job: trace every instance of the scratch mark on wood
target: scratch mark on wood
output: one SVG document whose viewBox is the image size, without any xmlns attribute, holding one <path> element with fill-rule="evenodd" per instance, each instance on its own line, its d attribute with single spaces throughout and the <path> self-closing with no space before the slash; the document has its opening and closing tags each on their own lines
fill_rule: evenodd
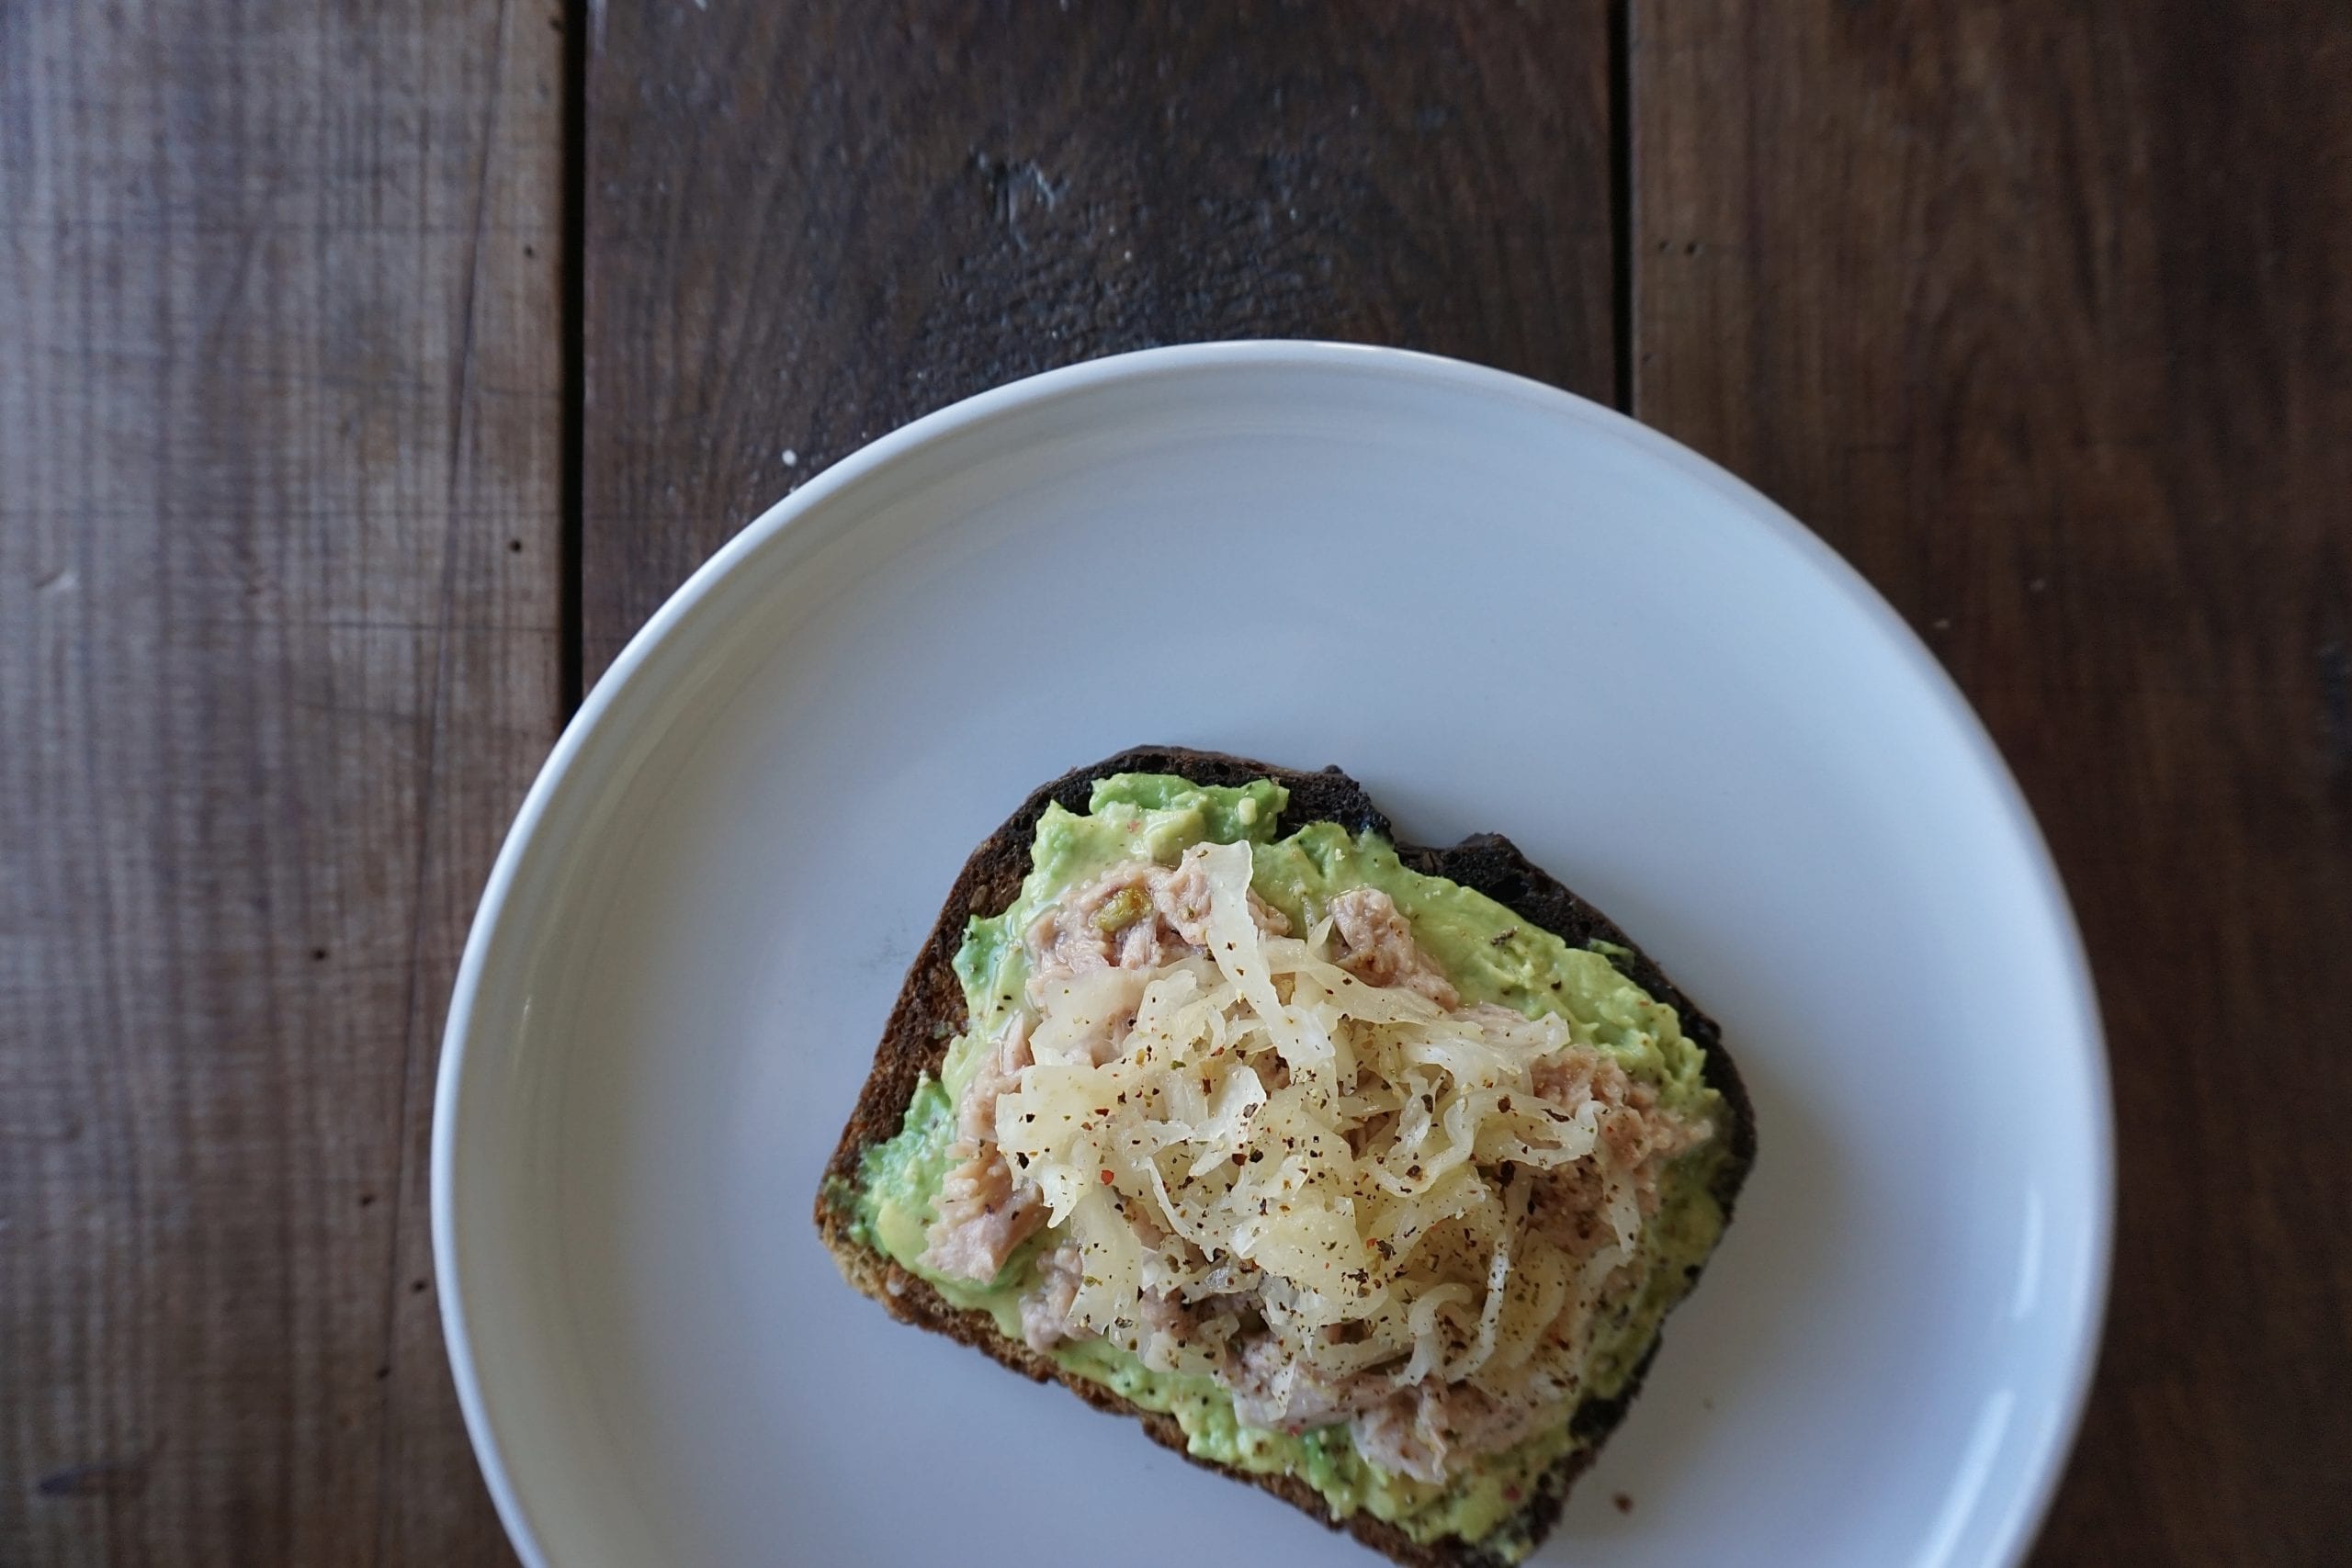
<svg viewBox="0 0 2352 1568">
<path fill-rule="evenodd" d="M 974 154 L 974 166 L 989 183 L 991 201 L 1000 220 L 1020 251 L 1030 248 L 1021 224 L 1023 199 L 1033 199 L 1049 212 L 1057 208 L 1069 188 L 1069 180 L 1056 182 L 1035 160 L 1001 161 L 982 151 Z"/>
<path fill-rule="evenodd" d="M 2322 643 L 2316 651 L 2320 690 L 2320 724 L 2324 765 L 2332 775 L 2352 767 L 2352 658 L 2342 642 L 2331 640 Z"/>
<path fill-rule="evenodd" d="M 231 281 L 199 336 L 199 357 L 208 364 L 212 360 L 227 324 L 243 299 L 257 252 L 271 225 L 271 217 L 288 173 L 283 165 L 273 171 L 254 215 L 243 230 Z M 308 131 L 309 113 L 306 107 L 296 118 L 294 130 L 298 139 Z"/>
<path fill-rule="evenodd" d="M 151 1455 L 104 1459 L 71 1466 L 40 1477 L 34 1489 L 42 1497 L 74 1499 L 140 1496 L 147 1489 Z"/>
</svg>

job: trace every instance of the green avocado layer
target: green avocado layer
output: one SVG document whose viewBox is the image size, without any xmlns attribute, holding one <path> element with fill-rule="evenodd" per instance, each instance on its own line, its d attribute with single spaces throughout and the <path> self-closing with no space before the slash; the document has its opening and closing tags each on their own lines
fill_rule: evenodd
<svg viewBox="0 0 2352 1568">
<path fill-rule="evenodd" d="M 967 1032 L 950 1044 L 938 1080 L 925 1079 L 910 1101 L 901 1133 L 866 1153 L 852 1202 L 858 1236 L 929 1281 L 957 1308 L 989 1311 L 1008 1337 L 1021 1337 L 1018 1304 L 1047 1233 L 1019 1250 L 988 1287 L 933 1274 L 919 1264 L 954 1133 L 954 1104 L 1008 1013 L 1021 1003 L 1026 972 L 1022 933 L 1068 889 L 1092 880 L 1114 862 L 1141 855 L 1169 864 L 1197 841 L 1251 843 L 1254 891 L 1306 931 L 1333 895 L 1365 885 L 1387 892 L 1465 1000 L 1564 1017 L 1577 1041 L 1597 1046 L 1657 1091 L 1662 1106 L 1724 1125 L 1721 1098 L 1703 1082 L 1703 1051 L 1681 1032 L 1678 1015 L 1621 974 L 1606 953 L 1573 947 L 1476 891 L 1406 869 L 1385 840 L 1322 821 L 1273 840 L 1288 792 L 1268 779 L 1236 787 L 1205 786 L 1169 775 L 1123 774 L 1098 781 L 1084 816 L 1050 804 L 1037 827 L 1029 874 L 1015 902 L 999 917 L 972 919 L 956 963 L 970 1012 Z M 1442 1486 L 1387 1472 L 1362 1458 L 1342 1425 L 1295 1436 L 1242 1426 L 1226 1392 L 1210 1378 L 1154 1372 L 1129 1352 L 1099 1340 L 1067 1343 L 1054 1357 L 1066 1369 L 1180 1422 L 1192 1454 L 1246 1472 L 1289 1473 L 1316 1487 L 1338 1517 L 1366 1509 L 1420 1542 L 1453 1534 L 1516 1559 L 1515 1542 L 1487 1539 L 1520 1510 L 1542 1474 L 1578 1444 L 1566 1420 Z M 1708 1187 L 1724 1145 L 1718 1137 L 1668 1170 L 1661 1209 L 1644 1231 L 1645 1285 L 1601 1325 L 1595 1343 L 1587 1392 L 1608 1398 L 1621 1390 L 1722 1231 L 1724 1219 Z"/>
</svg>

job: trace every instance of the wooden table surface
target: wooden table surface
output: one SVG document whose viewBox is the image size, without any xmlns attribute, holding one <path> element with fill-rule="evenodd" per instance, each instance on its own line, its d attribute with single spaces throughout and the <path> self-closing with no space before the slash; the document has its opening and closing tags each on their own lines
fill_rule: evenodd
<svg viewBox="0 0 2352 1568">
<path fill-rule="evenodd" d="M 782 491 L 907 418 L 1018 374 L 1150 343 L 1251 335 L 1344 337 L 1461 355 L 1611 402 L 1732 467 L 1818 529 L 1909 617 L 1979 707 L 2040 814 L 2085 925 L 2110 1031 L 2123 1176 L 2112 1311 L 2092 1404 L 2037 1564 L 2352 1562 L 2352 9 L 2338 0 L 1815 0 L 1309 5 L 906 0 L 0 0 L 0 1563 L 315 1564 L 509 1562 L 458 1423 L 438 1333 L 424 1194 L 431 1077 L 456 954 L 505 822 L 583 686 L 692 567 Z"/>
</svg>

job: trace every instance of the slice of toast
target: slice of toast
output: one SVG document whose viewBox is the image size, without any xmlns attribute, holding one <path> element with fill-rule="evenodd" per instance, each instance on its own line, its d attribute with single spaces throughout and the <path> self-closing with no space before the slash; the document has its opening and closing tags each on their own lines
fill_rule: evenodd
<svg viewBox="0 0 2352 1568">
<path fill-rule="evenodd" d="M 1116 773 L 1168 773 L 1205 784 L 1234 785 L 1269 777 L 1290 791 L 1276 836 L 1320 820 L 1396 840 L 1389 823 L 1360 785 L 1336 768 L 1308 773 L 1219 753 L 1156 746 L 1131 750 L 1065 775 L 1035 791 L 968 859 L 907 976 L 876 1052 L 873 1068 L 826 1172 L 816 1207 L 816 1226 L 847 1280 L 899 1318 L 965 1343 L 1033 1380 L 1059 1382 L 1098 1409 L 1136 1417 L 1151 1438 L 1200 1464 L 1272 1493 L 1408 1568 L 1487 1568 L 1502 1562 L 1493 1552 L 1450 1536 L 1421 1543 L 1366 1512 L 1334 1519 L 1321 1495 L 1299 1478 L 1242 1472 L 1185 1452 L 1185 1435 L 1173 1416 L 1143 1409 L 999 1332 L 986 1312 L 957 1310 L 922 1279 L 852 1236 L 853 1215 L 833 1195 L 854 1189 L 865 1150 L 896 1135 L 922 1077 L 938 1074 L 949 1043 L 967 1024 L 965 997 L 953 965 L 970 918 L 998 915 L 1013 901 L 1028 871 L 1035 828 L 1049 801 L 1083 814 L 1096 780 Z M 1626 951 L 1615 962 L 1645 992 L 1678 1010 L 1684 1032 L 1705 1050 L 1705 1078 L 1723 1097 L 1731 1121 L 1728 1149 L 1713 1183 L 1727 1219 L 1755 1155 L 1753 1111 L 1716 1028 L 1609 919 L 1529 861 L 1505 837 L 1481 833 L 1446 850 L 1397 845 L 1405 865 L 1482 892 L 1576 947 L 1604 941 Z M 1583 1443 L 1548 1472 L 1521 1511 L 1490 1539 L 1539 1541 L 1557 1518 L 1568 1489 L 1625 1413 L 1656 1351 L 1656 1342 L 1617 1397 L 1588 1399 L 1573 1417 Z"/>
</svg>

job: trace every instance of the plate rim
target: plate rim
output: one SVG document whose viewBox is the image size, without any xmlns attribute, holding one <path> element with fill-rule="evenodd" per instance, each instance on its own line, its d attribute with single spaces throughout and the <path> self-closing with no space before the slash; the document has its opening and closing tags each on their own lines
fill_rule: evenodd
<svg viewBox="0 0 2352 1568">
<path fill-rule="evenodd" d="M 2118 1181 L 2113 1098 L 2102 1017 L 2081 931 L 2045 838 L 2016 778 L 1972 704 L 1913 627 L 1852 564 L 1774 501 L 1695 450 L 1611 407 L 1517 374 L 1418 350 L 1303 339 L 1243 339 L 1153 347 L 1101 356 L 1005 382 L 925 414 L 862 446 L 775 501 L 701 563 L 625 643 L 557 738 L 503 837 L 472 919 L 451 994 L 436 1069 L 429 1157 L 429 1220 L 444 1345 L 469 1440 L 503 1528 L 524 1563 L 543 1568 L 548 1561 L 499 1446 L 472 1347 L 456 1242 L 456 1126 L 468 1049 L 492 942 L 525 862 L 589 739 L 703 603 L 773 539 L 806 515 L 920 449 L 1012 413 L 1127 382 L 1201 371 L 1332 370 L 1520 400 L 1592 430 L 1717 492 L 1732 511 L 1779 538 L 1860 612 L 1923 686 L 1978 766 L 2023 854 L 2034 895 L 2051 926 L 2087 1088 L 2090 1277 L 2068 1331 L 2068 1368 L 2057 1420 L 2043 1429 L 2029 1460 L 2035 1478 L 2000 1506 L 1993 1562 L 2017 1568 L 2032 1547 L 2068 1466 L 2102 1349 L 2111 1280 Z"/>
</svg>

